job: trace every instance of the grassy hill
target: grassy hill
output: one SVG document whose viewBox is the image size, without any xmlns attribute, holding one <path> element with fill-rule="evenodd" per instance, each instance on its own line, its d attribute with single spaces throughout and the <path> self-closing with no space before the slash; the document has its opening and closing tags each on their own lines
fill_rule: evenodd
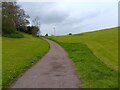
<svg viewBox="0 0 120 90">
<path fill-rule="evenodd" d="M 16 78 L 17 77 L 33 64 L 37 62 L 48 50 L 49 48 L 49 44 L 45 41 L 40 38 L 37 38 L 30 35 L 24 34 L 24 38 L 9 38 L 3 37 L 2 39 L 3 43 L 2 41 L 3 48 L 2 46 L 3 52 L 2 51 L 3 60 L 3 64 L 2 62 L 3 68 L 3 72 L 2 72 L 3 77 L 2 84 L 3 82 L 3 87 L 5 87 L 11 84 Z"/>
<path fill-rule="evenodd" d="M 48 38 L 53 40 L 57 42 L 62 46 L 63 46 L 66 51 L 68 52 L 69 56 L 73 61 L 76 67 L 77 71 L 80 76 L 80 79 L 83 80 L 83 83 L 81 87 L 86 87 L 90 88 L 90 87 L 94 88 L 103 87 L 118 87 L 117 84 L 118 86 L 117 80 L 118 82 L 118 76 L 117 72 L 118 68 L 118 28 L 109 28 L 111 29 L 100 30 L 92 32 L 90 32 L 79 34 L 62 36 L 53 37 L 55 36 L 48 37 Z"/>
</svg>

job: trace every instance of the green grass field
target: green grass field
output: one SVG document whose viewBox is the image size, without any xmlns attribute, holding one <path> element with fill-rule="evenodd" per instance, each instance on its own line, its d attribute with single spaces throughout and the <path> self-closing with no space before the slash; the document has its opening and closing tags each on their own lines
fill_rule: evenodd
<svg viewBox="0 0 120 90">
<path fill-rule="evenodd" d="M 18 38 L 20 39 L 14 38 L 7 38 L 3 37 L 2 41 L 3 47 L 2 46 L 3 52 L 2 51 L 3 60 L 3 64 L 2 62 L 3 68 L 3 73 L 2 71 L 3 78 L 2 76 L 3 80 L 3 83 L 2 81 L 3 87 L 9 86 L 21 73 L 22 73 L 32 65 L 38 61 L 48 50 L 49 48 L 49 44 L 45 41 L 39 38 L 34 37 L 26 34 L 23 35 L 26 37 L 22 38 Z"/>
<path fill-rule="evenodd" d="M 85 33 L 72 35 L 60 36 L 53 37 L 55 36 L 47 37 L 57 42 L 62 46 L 63 46 L 66 51 L 68 52 L 69 56 L 73 61 L 76 67 L 76 69 L 80 77 L 80 78 L 83 82 L 82 86 L 80 87 L 87 88 L 106 88 L 110 87 L 115 88 L 113 87 L 118 87 L 118 72 L 117 74 L 118 66 L 118 28 L 110 28 L 112 29 L 100 30 L 98 31 Z"/>
</svg>

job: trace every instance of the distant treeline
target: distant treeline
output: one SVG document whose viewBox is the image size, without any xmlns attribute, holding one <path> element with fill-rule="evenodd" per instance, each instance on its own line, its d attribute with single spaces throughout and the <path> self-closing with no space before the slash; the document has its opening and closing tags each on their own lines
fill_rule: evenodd
<svg viewBox="0 0 120 90">
<path fill-rule="evenodd" d="M 32 35 L 36 36 L 38 31 L 39 31 L 39 27 L 35 26 L 36 25 L 32 26 L 28 26 L 30 23 L 28 19 L 30 18 L 29 15 L 27 15 L 23 9 L 18 5 L 17 4 L 16 2 L 2 2 L 2 34 L 3 36 L 12 37 L 23 37 L 22 33 L 21 35 L 20 32 L 24 32 L 30 34 L 34 34 Z"/>
</svg>

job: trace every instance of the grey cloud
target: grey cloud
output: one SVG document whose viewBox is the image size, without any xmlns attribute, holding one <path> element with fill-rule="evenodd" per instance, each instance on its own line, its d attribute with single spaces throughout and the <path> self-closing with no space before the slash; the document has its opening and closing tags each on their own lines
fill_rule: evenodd
<svg viewBox="0 0 120 90">
<path fill-rule="evenodd" d="M 64 12 L 54 11 L 53 11 L 47 14 L 45 14 L 41 16 L 41 23 L 48 24 L 56 23 L 60 23 L 66 19 L 66 18 L 70 15 Z"/>
<path fill-rule="evenodd" d="M 54 2 L 48 2 L 34 3 L 27 2 L 25 3 L 21 3 L 23 7 L 24 4 L 24 7 L 27 12 L 30 16 L 30 18 L 33 20 L 37 15 L 40 19 L 41 24 L 47 24 L 60 23 L 66 19 L 69 15 L 69 13 L 63 10 L 58 9 L 60 8 L 56 8 L 57 6 L 58 5 Z"/>
<path fill-rule="evenodd" d="M 92 12 L 87 15 L 82 15 L 82 14 L 77 16 L 77 18 L 75 17 L 69 17 L 68 20 L 61 24 L 66 25 L 75 25 L 79 23 L 83 23 L 84 21 L 89 20 L 101 14 L 99 13 L 101 12 Z M 81 16 L 82 16 L 82 17 L 81 18 Z M 71 19 L 70 20 L 70 18 L 71 18 Z"/>
<path fill-rule="evenodd" d="M 113 6 L 113 3 L 99 3 L 99 6 L 98 3 L 89 3 L 91 4 L 85 3 L 86 4 L 78 3 L 71 3 L 67 2 L 63 3 L 55 2 L 25 2 L 27 3 L 23 2 L 19 5 L 21 5 L 28 15 L 30 15 L 31 22 L 37 15 L 40 18 L 42 26 L 41 24 L 41 31 L 44 33 L 51 33 L 53 30 L 53 25 L 56 26 L 56 31 L 58 35 L 63 34 L 70 33 L 68 32 L 77 33 L 90 30 L 91 29 L 98 29 L 102 27 L 106 27 L 114 25 L 116 25 L 117 21 L 117 16 L 114 15 L 117 15 L 117 7 L 116 5 L 114 9 L 112 6 Z M 114 16 L 114 18 L 111 18 L 111 16 Z M 103 26 L 100 25 L 102 24 Z"/>
<path fill-rule="evenodd" d="M 57 7 L 57 3 L 53 2 L 43 2 L 39 3 L 33 2 L 35 3 L 28 2 L 24 3 L 26 2 L 23 3 L 23 1 L 21 4 L 25 9 L 30 16 L 32 21 L 37 15 L 40 19 L 41 24 L 47 24 L 60 23 L 60 24 L 65 26 L 66 25 L 71 25 L 81 23 L 92 18 L 96 17 L 99 13 L 97 12 L 87 12 L 90 14 L 86 15 L 82 15 L 85 13 L 81 14 L 78 15 L 77 13 L 77 16 L 70 17 L 72 16 L 70 16 L 71 14 L 74 15 L 74 13 L 62 10 Z"/>
</svg>

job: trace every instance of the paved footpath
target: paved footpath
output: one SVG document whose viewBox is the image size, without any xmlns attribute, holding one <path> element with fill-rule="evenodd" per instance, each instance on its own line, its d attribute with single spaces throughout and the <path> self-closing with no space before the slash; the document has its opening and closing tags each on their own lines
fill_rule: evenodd
<svg viewBox="0 0 120 90">
<path fill-rule="evenodd" d="M 29 69 L 19 78 L 12 84 L 11 88 L 78 88 L 80 84 L 80 82 L 77 75 L 76 74 L 72 63 L 70 59 L 69 59 L 67 54 L 61 46 L 54 42 L 50 40 L 46 40 L 48 41 L 50 45 L 50 49 L 48 53 L 40 60 L 34 65 Z"/>
</svg>

